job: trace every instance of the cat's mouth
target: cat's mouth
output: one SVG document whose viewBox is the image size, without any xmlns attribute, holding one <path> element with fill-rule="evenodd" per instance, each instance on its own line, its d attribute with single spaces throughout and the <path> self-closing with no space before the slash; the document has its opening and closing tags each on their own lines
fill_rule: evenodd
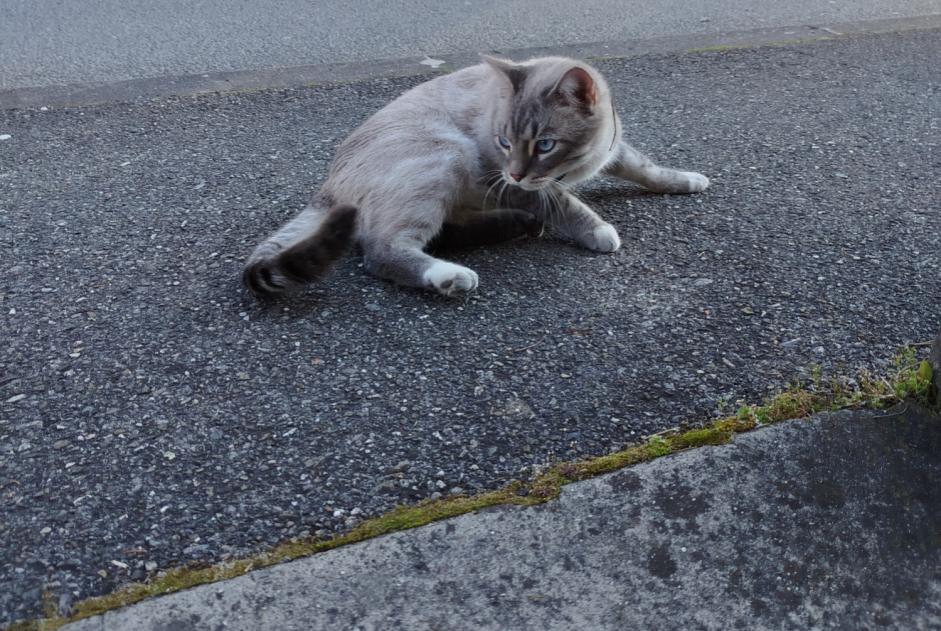
<svg viewBox="0 0 941 631">
<path fill-rule="evenodd" d="M 527 191 L 537 191 L 549 187 L 554 179 L 546 176 L 539 176 L 541 177 L 529 178 L 525 178 L 519 181 L 515 181 L 511 179 L 507 180 L 509 184 Z"/>
</svg>

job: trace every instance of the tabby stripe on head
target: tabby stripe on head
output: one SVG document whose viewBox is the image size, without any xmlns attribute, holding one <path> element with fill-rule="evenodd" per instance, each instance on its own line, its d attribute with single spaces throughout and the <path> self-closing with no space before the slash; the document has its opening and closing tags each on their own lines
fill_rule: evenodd
<svg viewBox="0 0 941 631">
<path fill-rule="evenodd" d="M 246 269 L 243 275 L 243 282 L 250 291 L 260 297 L 280 293 L 292 287 L 317 279 L 344 253 L 353 237 L 357 211 L 354 207 L 345 206 L 331 209 L 318 230 L 312 235 L 280 252 L 272 258 L 259 261 Z"/>
</svg>

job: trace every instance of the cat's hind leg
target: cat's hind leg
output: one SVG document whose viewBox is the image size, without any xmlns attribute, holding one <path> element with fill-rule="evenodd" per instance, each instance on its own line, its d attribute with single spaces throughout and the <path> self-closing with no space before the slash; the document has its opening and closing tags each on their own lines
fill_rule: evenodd
<svg viewBox="0 0 941 631">
<path fill-rule="evenodd" d="M 706 189 L 710 183 L 707 177 L 699 173 L 672 169 L 660 166 L 622 140 L 618 145 L 616 158 L 604 168 L 604 173 L 637 183 L 651 191 L 659 193 L 678 194 L 698 193 Z"/>
<path fill-rule="evenodd" d="M 426 201 L 418 203 L 413 207 L 395 214 L 395 220 L 389 221 L 390 212 L 374 214 L 377 219 L 386 218 L 362 237 L 365 269 L 372 274 L 405 286 L 431 289 L 448 296 L 469 292 L 476 289 L 479 281 L 477 273 L 466 267 L 431 256 L 423 250 L 441 230 L 446 212 L 444 203 Z"/>
<path fill-rule="evenodd" d="M 402 239 L 389 243 L 364 243 L 364 258 L 366 270 L 374 275 L 405 286 L 433 289 L 444 295 L 449 296 L 470 292 L 477 288 L 479 280 L 477 273 L 466 267 L 434 257 L 424 252 L 418 242 Z"/>
</svg>

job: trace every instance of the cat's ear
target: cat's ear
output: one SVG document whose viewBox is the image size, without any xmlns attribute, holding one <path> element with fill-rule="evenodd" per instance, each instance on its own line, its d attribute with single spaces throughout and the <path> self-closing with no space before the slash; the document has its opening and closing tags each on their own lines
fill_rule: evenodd
<svg viewBox="0 0 941 631">
<path fill-rule="evenodd" d="M 526 78 L 526 67 L 515 63 L 511 61 L 490 56 L 485 54 L 480 55 L 481 60 L 507 77 L 511 83 L 514 91 L 518 92 Z"/>
<path fill-rule="evenodd" d="M 576 105 L 591 108 L 597 103 L 597 93 L 594 80 L 588 71 L 583 68 L 576 66 L 567 71 L 559 80 L 552 92 L 571 105 Z"/>
</svg>

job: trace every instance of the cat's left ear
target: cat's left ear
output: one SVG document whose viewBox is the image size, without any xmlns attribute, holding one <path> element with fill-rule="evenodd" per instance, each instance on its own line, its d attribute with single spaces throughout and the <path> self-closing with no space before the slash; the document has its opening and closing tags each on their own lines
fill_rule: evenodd
<svg viewBox="0 0 941 631">
<path fill-rule="evenodd" d="M 511 61 L 494 57 L 484 54 L 480 54 L 481 60 L 507 77 L 511 83 L 514 92 L 518 92 L 526 78 L 526 67 L 515 63 Z"/>
<path fill-rule="evenodd" d="M 576 66 L 567 71 L 560 79 L 552 91 L 571 105 L 583 106 L 590 109 L 594 107 L 597 101 L 597 92 L 594 80 L 588 71 L 583 68 Z"/>
</svg>

